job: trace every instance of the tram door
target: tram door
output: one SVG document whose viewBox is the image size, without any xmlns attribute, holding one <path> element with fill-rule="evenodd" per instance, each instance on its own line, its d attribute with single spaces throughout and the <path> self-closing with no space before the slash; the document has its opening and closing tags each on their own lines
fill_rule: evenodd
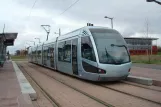
<svg viewBox="0 0 161 107">
<path fill-rule="evenodd" d="M 73 74 L 78 75 L 78 61 L 77 63 L 78 59 L 77 61 L 77 55 L 78 43 L 78 39 L 73 39 L 72 42 L 72 66 Z"/>
<path fill-rule="evenodd" d="M 48 51 L 46 46 L 44 46 L 43 49 L 43 65 L 45 65 L 46 67 L 47 63 L 47 53 L 48 55 L 47 51 Z"/>
<path fill-rule="evenodd" d="M 54 55 L 54 44 L 50 46 L 50 67 L 54 68 L 54 58 L 55 60 Z"/>
</svg>

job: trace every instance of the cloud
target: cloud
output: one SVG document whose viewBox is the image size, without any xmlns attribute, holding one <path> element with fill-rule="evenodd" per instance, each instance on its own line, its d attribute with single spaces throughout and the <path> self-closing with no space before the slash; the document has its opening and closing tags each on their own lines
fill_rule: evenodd
<svg viewBox="0 0 161 107">
<path fill-rule="evenodd" d="M 41 38 L 41 41 L 45 41 L 46 37 L 46 32 L 42 29 L 40 25 L 47 24 L 51 25 L 51 31 L 49 39 L 59 35 L 55 35 L 54 32 L 58 32 L 58 29 L 61 28 L 62 34 L 66 33 L 75 29 L 85 26 L 88 22 L 92 23 L 97 26 L 106 26 L 110 28 L 111 26 L 110 20 L 104 18 L 104 16 L 114 17 L 114 28 L 120 32 L 124 36 L 136 36 L 134 35 L 144 36 L 146 32 L 147 24 L 147 18 L 148 20 L 149 34 L 152 36 L 161 37 L 161 25 L 160 21 L 161 17 L 161 11 L 160 6 L 154 3 L 147 3 L 146 0 L 136 0 L 138 1 L 122 0 L 81 0 L 67 11 L 64 14 L 60 15 L 65 9 L 75 2 L 75 0 L 38 0 L 33 9 L 31 10 L 32 5 L 33 7 L 34 0 L 5 0 L 1 2 L 0 7 L 1 18 L 0 19 L 0 29 L 3 29 L 3 25 L 5 22 L 6 26 L 5 32 L 19 32 L 18 37 L 15 42 L 15 46 L 8 48 L 12 51 L 15 51 L 16 49 L 20 49 L 24 48 L 24 43 L 28 40 L 34 40 L 35 36 Z"/>
</svg>

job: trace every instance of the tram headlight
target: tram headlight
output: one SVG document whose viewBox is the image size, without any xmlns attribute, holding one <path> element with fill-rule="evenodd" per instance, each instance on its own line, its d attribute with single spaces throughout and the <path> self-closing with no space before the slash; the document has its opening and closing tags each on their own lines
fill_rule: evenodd
<svg viewBox="0 0 161 107">
<path fill-rule="evenodd" d="M 127 71 L 130 72 L 131 68 Z"/>
<path fill-rule="evenodd" d="M 106 71 L 102 69 L 99 68 L 98 71 L 99 73 L 104 74 L 106 73 Z"/>
</svg>

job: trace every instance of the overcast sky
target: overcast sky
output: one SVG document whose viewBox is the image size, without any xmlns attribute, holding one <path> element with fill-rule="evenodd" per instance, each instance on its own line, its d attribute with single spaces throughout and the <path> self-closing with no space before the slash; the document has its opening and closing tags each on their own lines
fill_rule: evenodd
<svg viewBox="0 0 161 107">
<path fill-rule="evenodd" d="M 104 18 L 105 14 L 110 17 L 114 17 L 114 29 L 118 30 L 123 36 L 142 37 L 146 37 L 146 26 L 148 22 L 149 28 L 149 37 L 156 37 L 161 38 L 161 5 L 154 3 L 147 3 L 146 0 L 88 0 L 80 0 L 71 8 L 63 14 L 61 16 L 60 14 L 73 3 L 77 0 L 37 0 L 37 1 L 33 9 L 31 9 L 35 1 L 36 0 L 1 0 L 0 7 L 0 30 L 2 31 L 4 23 L 6 24 L 5 32 L 18 32 L 18 37 L 15 41 L 14 47 L 8 47 L 10 53 L 14 53 L 16 50 L 25 48 L 25 46 L 29 46 L 26 43 L 27 41 L 32 40 L 36 41 L 37 44 L 39 40 L 35 40 L 36 37 L 41 38 L 41 42 L 45 41 L 46 37 L 46 32 L 42 29 L 40 25 L 47 24 L 51 25 L 51 32 L 49 36 L 49 40 L 50 39 L 59 35 L 54 35 L 54 32 L 58 32 L 58 29 L 61 28 L 62 34 L 66 33 L 75 29 L 85 26 L 88 22 L 92 23 L 96 26 L 104 26 L 111 27 L 110 20 Z M 158 40 L 158 45 L 161 45 L 161 39 Z M 27 43 L 33 44 L 31 41 Z"/>
</svg>

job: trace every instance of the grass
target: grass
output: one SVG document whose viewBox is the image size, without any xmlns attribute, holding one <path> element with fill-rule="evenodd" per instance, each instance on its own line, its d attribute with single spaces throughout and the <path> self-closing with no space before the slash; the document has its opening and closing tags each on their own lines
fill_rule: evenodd
<svg viewBox="0 0 161 107">
<path fill-rule="evenodd" d="M 11 56 L 11 59 L 14 61 L 22 61 L 27 60 L 27 56 Z"/>
<path fill-rule="evenodd" d="M 161 52 L 157 52 L 159 53 L 156 55 L 150 55 L 150 61 L 149 63 L 149 59 L 147 55 L 131 55 L 131 59 L 133 63 L 137 63 L 152 64 L 160 64 L 161 66 Z M 27 56 L 11 56 L 11 59 L 14 61 L 26 61 L 27 60 Z"/>
<path fill-rule="evenodd" d="M 161 52 L 158 52 L 157 55 L 161 55 Z"/>
<path fill-rule="evenodd" d="M 139 63 L 152 64 L 161 64 L 161 55 L 150 55 L 150 61 L 149 63 L 149 59 L 147 55 L 132 55 L 131 58 L 132 62 L 135 63 Z"/>
</svg>

